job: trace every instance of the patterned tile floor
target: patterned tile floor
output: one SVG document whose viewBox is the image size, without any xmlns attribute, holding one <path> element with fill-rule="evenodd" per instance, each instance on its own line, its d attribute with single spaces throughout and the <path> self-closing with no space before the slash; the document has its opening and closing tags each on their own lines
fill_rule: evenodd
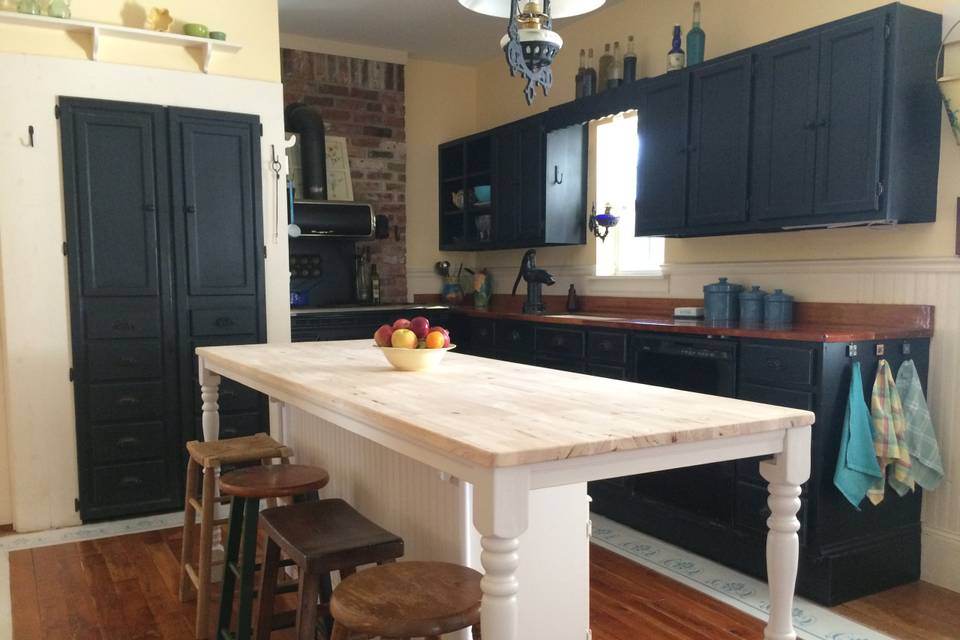
<svg viewBox="0 0 960 640">
<path fill-rule="evenodd" d="M 766 584 L 600 516 L 593 515 L 593 542 L 664 575 L 668 576 L 760 619 L 765 619 L 768 604 Z M 10 586 L 8 553 L 15 550 L 60 544 L 73 541 L 94 539 L 181 526 L 182 514 L 174 513 L 121 521 L 88 525 L 28 534 L 16 534 L 0 537 L 0 640 L 12 640 Z M 795 623 L 802 640 L 894 640 L 888 636 L 872 630 L 803 599 L 797 599 L 794 615 Z"/>
</svg>

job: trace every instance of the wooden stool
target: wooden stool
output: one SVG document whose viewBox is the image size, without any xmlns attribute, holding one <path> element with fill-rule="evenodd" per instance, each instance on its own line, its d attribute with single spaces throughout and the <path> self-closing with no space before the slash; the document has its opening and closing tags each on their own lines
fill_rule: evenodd
<svg viewBox="0 0 960 640">
<path fill-rule="evenodd" d="M 232 497 L 222 590 L 216 636 L 217 640 L 248 640 L 251 636 L 252 608 L 254 593 L 254 576 L 256 565 L 257 528 L 260 499 L 301 496 L 315 492 L 327 484 L 329 476 L 325 470 L 309 466 L 286 464 L 247 467 L 221 475 L 221 489 L 224 494 Z M 236 634 L 232 636 L 229 630 L 233 607 L 234 589 L 239 578 L 240 587 Z"/>
<path fill-rule="evenodd" d="M 335 623 L 331 640 L 350 640 L 351 634 L 358 633 L 368 637 L 407 639 L 424 637 L 428 640 L 439 640 L 442 634 L 478 625 L 480 620 L 481 590 L 481 574 L 472 569 L 453 564 L 437 562 L 402 562 L 372 568 L 358 573 L 341 582 L 334 591 L 330 606 Z"/>
<path fill-rule="evenodd" d="M 186 444 L 189 457 L 185 483 L 184 522 L 180 567 L 179 598 L 183 603 L 196 595 L 197 599 L 195 627 L 195 638 L 207 639 L 209 624 L 209 605 L 211 598 L 211 562 L 214 527 L 224 522 L 215 519 L 215 504 L 226 504 L 229 499 L 218 499 L 216 492 L 216 476 L 222 466 L 267 463 L 276 458 L 287 464 L 293 452 L 264 433 L 254 435 L 210 442 L 191 441 Z M 194 559 L 197 555 L 196 517 L 200 512 L 200 543 L 199 556 L 194 566 Z M 202 492 L 198 494 L 198 486 L 202 476 Z"/>
<path fill-rule="evenodd" d="M 402 556 L 404 551 L 403 540 L 366 519 L 343 500 L 330 499 L 312 503 L 306 503 L 268 509 L 260 514 L 260 525 L 268 538 L 260 586 L 257 621 L 257 640 L 269 640 L 272 629 L 281 628 L 273 614 L 275 588 L 281 550 L 299 567 L 298 607 L 296 614 L 297 637 L 303 640 L 313 640 L 319 613 L 317 605 L 320 583 L 334 571 L 338 571 L 342 579 L 354 574 L 357 566 L 368 564 L 384 564 Z"/>
</svg>

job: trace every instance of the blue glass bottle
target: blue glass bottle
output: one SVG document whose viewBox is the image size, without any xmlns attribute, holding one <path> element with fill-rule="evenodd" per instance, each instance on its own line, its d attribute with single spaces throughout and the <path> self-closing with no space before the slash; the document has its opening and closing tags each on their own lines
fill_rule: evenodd
<svg viewBox="0 0 960 640">
<path fill-rule="evenodd" d="M 698 1 L 694 3 L 693 14 L 693 25 L 686 38 L 687 52 L 687 66 L 698 64 L 704 61 L 705 41 L 705 32 L 700 28 L 701 14 L 701 3 Z"/>
<path fill-rule="evenodd" d="M 667 72 L 683 69 L 685 65 L 685 55 L 681 45 L 682 38 L 680 25 L 678 24 L 673 27 L 673 34 L 672 47 L 667 56 Z"/>
</svg>

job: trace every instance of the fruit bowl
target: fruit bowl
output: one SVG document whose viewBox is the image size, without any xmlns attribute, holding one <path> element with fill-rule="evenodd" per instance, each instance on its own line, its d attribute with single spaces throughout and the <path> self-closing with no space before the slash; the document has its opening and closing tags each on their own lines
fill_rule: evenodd
<svg viewBox="0 0 960 640">
<path fill-rule="evenodd" d="M 457 346 L 452 344 L 448 347 L 427 349 L 417 349 L 374 346 L 382 351 L 387 360 L 394 368 L 404 371 L 426 371 L 438 365 L 447 351 L 453 350 Z"/>
</svg>

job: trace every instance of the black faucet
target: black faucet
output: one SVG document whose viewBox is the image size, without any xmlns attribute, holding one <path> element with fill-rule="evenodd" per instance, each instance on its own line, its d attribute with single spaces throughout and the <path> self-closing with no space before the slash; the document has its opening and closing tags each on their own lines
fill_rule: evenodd
<svg viewBox="0 0 960 640">
<path fill-rule="evenodd" d="M 527 299 L 523 306 L 523 313 L 542 315 L 545 311 L 545 307 L 542 301 L 542 288 L 544 284 L 549 286 L 555 284 L 555 280 L 553 276 L 543 269 L 537 269 L 535 260 L 536 252 L 533 248 L 524 253 L 518 274 L 511 293 L 516 294 L 521 278 L 527 283 Z"/>
</svg>

